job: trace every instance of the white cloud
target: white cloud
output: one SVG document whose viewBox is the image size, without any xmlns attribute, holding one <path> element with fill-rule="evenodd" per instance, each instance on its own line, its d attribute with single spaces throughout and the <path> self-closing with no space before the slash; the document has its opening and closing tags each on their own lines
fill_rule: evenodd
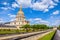
<svg viewBox="0 0 60 40">
<path fill-rule="evenodd" d="M 30 7 L 31 3 L 31 0 L 17 0 L 19 1 L 15 0 L 18 4 L 19 5 L 21 5 L 25 7 Z"/>
<path fill-rule="evenodd" d="M 8 9 L 7 7 L 1 7 L 1 9 L 5 10 L 9 10 Z"/>
<path fill-rule="evenodd" d="M 42 19 L 40 18 L 29 18 L 31 19 L 27 19 L 32 22 L 34 21 L 39 21 Z M 33 20 L 33 21 L 32 21 L 32 20 Z"/>
<path fill-rule="evenodd" d="M 23 6 L 23 8 L 26 8 L 29 7 L 32 8 L 33 10 L 39 10 L 39 11 L 43 11 L 46 12 L 49 11 L 49 9 L 54 8 L 58 4 L 55 2 L 54 1 L 57 1 L 58 2 L 58 0 L 54 0 L 54 1 L 51 0 L 40 0 L 40 1 L 38 0 L 36 2 L 34 2 L 35 0 L 33 0 L 33 3 L 32 3 L 32 0 L 15 0 L 16 2 L 14 2 L 12 3 L 12 8 L 11 7 L 2 7 L 2 9 L 7 10 L 9 9 L 15 10 L 13 8 L 20 7 L 21 4 Z M 6 2 L 3 3 L 3 5 L 9 5 L 9 3 Z M 39 1 L 39 2 L 38 1 Z"/>
<path fill-rule="evenodd" d="M 34 20 L 38 21 L 43 19 L 39 18 L 35 18 Z"/>
<path fill-rule="evenodd" d="M 58 5 L 51 0 L 43 0 L 40 2 L 33 3 L 32 8 L 36 10 L 36 9 L 42 11 L 46 11 L 46 9 L 53 8 L 54 8 L 54 6 Z M 48 10 L 47 9 L 47 11 L 48 11 Z"/>
<path fill-rule="evenodd" d="M 32 7 L 34 10 L 38 10 L 43 11 L 48 8 L 48 5 L 45 5 L 38 2 L 37 2 L 33 4 Z"/>
<path fill-rule="evenodd" d="M 16 19 L 14 18 L 13 18 L 9 21 L 14 21 Z"/>
<path fill-rule="evenodd" d="M 60 25 L 60 18 L 59 20 L 60 17 L 57 18 L 52 16 L 48 19 L 44 20 L 40 18 L 31 18 L 27 20 L 30 21 L 31 24 L 45 24 L 51 26 L 56 26 Z M 47 20 L 48 20 L 48 21 L 47 22 Z"/>
<path fill-rule="evenodd" d="M 5 2 L 3 2 L 3 5 L 9 5 L 9 3 Z"/>
<path fill-rule="evenodd" d="M 34 2 L 35 0 L 33 0 L 33 3 L 32 3 L 32 0 L 19 0 L 17 1 L 17 0 L 15 0 L 18 3 L 18 5 L 22 4 L 23 7 L 26 8 L 26 7 L 29 7 L 32 8 L 33 10 L 39 10 L 39 11 L 43 11 L 46 12 L 49 11 L 49 7 L 51 9 L 51 8 L 54 8 L 54 6 L 56 6 L 58 4 L 53 1 L 53 0 L 42 0 L 40 1 L 38 0 L 36 2 Z M 55 0 L 56 1 L 56 0 Z M 39 1 L 39 2 L 38 2 Z"/>
<path fill-rule="evenodd" d="M 60 25 L 60 20 L 56 20 L 50 24 L 53 26 L 57 26 Z"/>
<path fill-rule="evenodd" d="M 6 10 L 10 10 L 8 9 L 15 10 L 13 8 L 9 7 L 1 7 L 1 9 Z"/>
<path fill-rule="evenodd" d="M 48 12 L 50 10 L 46 9 L 45 8 L 44 12 Z"/>
<path fill-rule="evenodd" d="M 57 10 L 53 12 L 54 15 L 59 14 L 59 10 Z"/>
<path fill-rule="evenodd" d="M 60 20 L 56 20 L 54 25 L 60 25 Z"/>
<path fill-rule="evenodd" d="M 17 15 L 9 14 L 7 15 L 10 17 L 10 21 L 14 21 L 16 16 Z"/>
<path fill-rule="evenodd" d="M 9 17 L 14 18 L 16 17 L 16 15 L 10 14 L 8 14 Z"/>
<path fill-rule="evenodd" d="M 44 24 L 49 25 L 49 22 L 40 18 L 34 18 L 32 19 L 33 18 L 27 20 L 31 22 L 31 24 Z"/>
<path fill-rule="evenodd" d="M 54 0 L 55 2 L 59 2 L 59 0 Z"/>
<path fill-rule="evenodd" d="M 54 8 L 54 6 L 52 5 L 48 8 Z"/>
<path fill-rule="evenodd" d="M 12 6 L 14 8 L 19 7 L 19 5 L 15 3 L 13 3 Z"/>
<path fill-rule="evenodd" d="M 0 23 L 3 23 L 5 21 L 0 21 Z"/>
<path fill-rule="evenodd" d="M 7 2 L 2 2 L 3 5 L 5 5 L 5 7 L 1 7 L 0 9 L 7 10 L 11 9 L 9 10 L 15 10 L 13 8 L 8 5 L 11 5 Z M 12 4 L 13 6 L 15 5 L 13 4 Z"/>
<path fill-rule="evenodd" d="M 60 25 L 60 16 L 56 16 L 56 15 L 53 16 L 54 15 L 50 16 L 51 17 L 47 19 L 45 19 L 49 21 L 51 27 L 52 26 L 56 26 Z"/>
<path fill-rule="evenodd" d="M 2 18 L 0 18 L 0 23 L 4 22 Z"/>
</svg>

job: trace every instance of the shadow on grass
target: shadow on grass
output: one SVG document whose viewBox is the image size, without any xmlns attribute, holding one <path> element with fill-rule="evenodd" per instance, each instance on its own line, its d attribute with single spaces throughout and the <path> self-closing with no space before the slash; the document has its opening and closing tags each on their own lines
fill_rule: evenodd
<svg viewBox="0 0 60 40">
<path fill-rule="evenodd" d="M 52 38 L 50 39 L 53 40 L 55 35 L 57 31 L 58 30 L 56 30 Z"/>
</svg>

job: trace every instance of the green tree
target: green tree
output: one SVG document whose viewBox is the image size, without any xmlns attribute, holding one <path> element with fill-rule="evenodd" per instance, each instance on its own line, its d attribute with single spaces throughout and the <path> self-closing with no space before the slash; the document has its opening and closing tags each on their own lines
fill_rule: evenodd
<svg viewBox="0 0 60 40">
<path fill-rule="evenodd" d="M 33 31 L 37 30 L 37 31 L 45 29 L 46 29 L 50 28 L 46 25 L 44 24 L 34 24 L 36 25 L 32 25 L 32 27 Z"/>
<path fill-rule="evenodd" d="M 28 32 L 30 28 L 30 25 L 28 24 L 24 25 L 21 27 L 23 28 L 27 31 L 25 32 Z"/>
<path fill-rule="evenodd" d="M 60 29 L 60 24 L 58 27 L 59 31 Z"/>
</svg>

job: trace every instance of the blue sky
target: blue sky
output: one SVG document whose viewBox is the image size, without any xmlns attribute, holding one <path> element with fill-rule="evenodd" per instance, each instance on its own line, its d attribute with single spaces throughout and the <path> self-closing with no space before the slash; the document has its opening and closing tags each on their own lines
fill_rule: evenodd
<svg viewBox="0 0 60 40">
<path fill-rule="evenodd" d="M 15 21 L 13 20 L 15 19 L 17 12 L 18 14 L 19 8 L 20 10 L 20 5 L 22 5 L 22 9 L 24 13 L 26 20 L 30 21 L 30 24 L 41 24 L 54 25 L 59 25 L 60 23 L 60 0 L 1 0 L 0 3 L 0 23 L 5 22 Z"/>
</svg>

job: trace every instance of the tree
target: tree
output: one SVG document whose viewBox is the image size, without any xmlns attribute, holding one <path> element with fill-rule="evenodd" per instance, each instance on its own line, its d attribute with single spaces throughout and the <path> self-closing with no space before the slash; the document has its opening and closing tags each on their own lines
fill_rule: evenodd
<svg viewBox="0 0 60 40">
<path fill-rule="evenodd" d="M 24 25 L 21 27 L 24 28 L 26 31 L 27 33 L 29 31 L 30 25 L 28 24 Z"/>
<path fill-rule="evenodd" d="M 58 27 L 59 31 L 60 29 L 60 24 Z"/>
<path fill-rule="evenodd" d="M 31 25 L 32 31 L 35 31 L 36 29 L 36 25 Z"/>
<path fill-rule="evenodd" d="M 37 31 L 45 29 L 46 29 L 50 28 L 46 25 L 44 24 L 34 24 L 36 25 L 32 25 L 32 27 L 33 31 L 37 30 Z"/>
</svg>

